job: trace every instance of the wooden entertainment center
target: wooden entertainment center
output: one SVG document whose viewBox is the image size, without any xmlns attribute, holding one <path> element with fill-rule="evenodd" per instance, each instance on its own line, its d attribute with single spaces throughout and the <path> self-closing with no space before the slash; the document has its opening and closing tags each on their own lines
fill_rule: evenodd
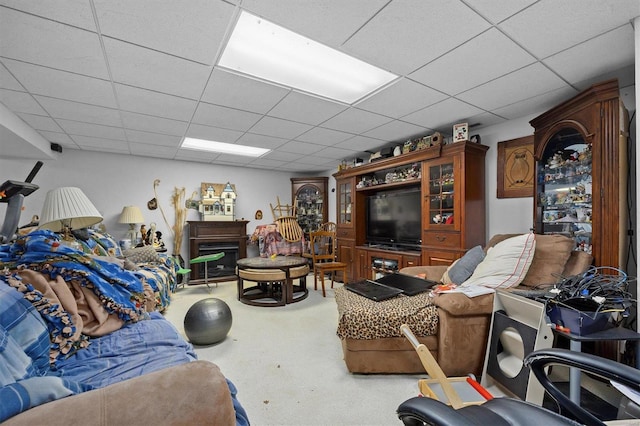
<svg viewBox="0 0 640 426">
<path fill-rule="evenodd" d="M 369 279 L 376 278 L 377 274 L 392 272 L 406 266 L 427 265 L 448 265 L 463 255 L 468 249 L 485 243 L 485 156 L 488 146 L 469 142 L 460 142 L 446 145 L 437 145 L 364 165 L 342 170 L 333 175 L 336 180 L 337 232 L 338 259 L 349 264 L 349 280 Z M 421 206 L 420 225 L 421 229 L 419 245 L 405 246 L 371 244 L 367 239 L 367 197 L 414 188 L 420 190 Z"/>
</svg>

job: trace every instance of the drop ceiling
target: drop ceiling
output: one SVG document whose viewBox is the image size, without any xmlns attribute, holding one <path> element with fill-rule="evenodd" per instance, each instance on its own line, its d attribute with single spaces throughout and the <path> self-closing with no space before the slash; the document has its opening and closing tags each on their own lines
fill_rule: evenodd
<svg viewBox="0 0 640 426">
<path fill-rule="evenodd" d="M 616 77 L 621 87 L 634 86 L 634 18 L 640 15 L 639 0 L 447 0 L 164 0 L 52 0 L 44 1 L 0 0 L 0 103 L 35 132 L 17 138 L 7 137 L 5 114 L 0 115 L 2 157 L 43 156 L 42 143 L 57 143 L 65 150 L 72 149 L 266 169 L 296 173 L 332 170 L 341 160 L 367 156 L 378 149 L 438 131 L 448 135 L 454 123 L 467 122 L 476 126 L 473 130 L 548 109 L 600 80 Z M 344 104 L 225 70 L 216 64 L 242 9 L 400 76 L 396 81 L 354 104 Z M 270 148 L 271 152 L 259 158 L 181 150 L 180 144 L 184 136 Z"/>
</svg>

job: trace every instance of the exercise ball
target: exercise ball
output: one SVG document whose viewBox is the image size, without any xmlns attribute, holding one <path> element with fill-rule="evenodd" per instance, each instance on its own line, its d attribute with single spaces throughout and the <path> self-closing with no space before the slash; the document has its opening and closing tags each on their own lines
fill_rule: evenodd
<svg viewBox="0 0 640 426">
<path fill-rule="evenodd" d="M 199 301 L 190 307 L 185 316 L 184 321 L 184 327 L 186 335 L 191 343 L 197 345 L 208 345 L 219 342 L 225 338 L 231 328 L 232 322 L 232 314 L 228 305 L 223 301 L 216 298 L 208 298 Z"/>
</svg>

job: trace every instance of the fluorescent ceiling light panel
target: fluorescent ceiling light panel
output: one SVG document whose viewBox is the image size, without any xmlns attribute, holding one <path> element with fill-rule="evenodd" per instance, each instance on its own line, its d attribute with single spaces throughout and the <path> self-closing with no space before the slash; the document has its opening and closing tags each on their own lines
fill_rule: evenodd
<svg viewBox="0 0 640 426">
<path fill-rule="evenodd" d="M 234 30 L 220 59 L 218 65 L 226 68 L 325 97 L 351 104 L 392 81 L 398 76 L 373 66 L 246 12 L 242 11 Z"/>
<path fill-rule="evenodd" d="M 225 143 L 186 137 L 182 143 L 181 148 L 194 150 L 214 152 L 253 157 L 259 157 L 270 151 L 269 149 L 235 144 Z"/>
</svg>

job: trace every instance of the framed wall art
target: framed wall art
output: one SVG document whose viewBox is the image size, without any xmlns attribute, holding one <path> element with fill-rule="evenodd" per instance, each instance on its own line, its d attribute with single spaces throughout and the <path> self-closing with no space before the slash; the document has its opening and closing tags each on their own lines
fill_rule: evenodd
<svg viewBox="0 0 640 426">
<path fill-rule="evenodd" d="M 505 141 L 498 142 L 497 181 L 497 198 L 509 198 L 532 197 L 534 189 L 535 169 L 535 161 L 533 153 L 534 149 L 534 137 L 533 135 Z"/>
</svg>

